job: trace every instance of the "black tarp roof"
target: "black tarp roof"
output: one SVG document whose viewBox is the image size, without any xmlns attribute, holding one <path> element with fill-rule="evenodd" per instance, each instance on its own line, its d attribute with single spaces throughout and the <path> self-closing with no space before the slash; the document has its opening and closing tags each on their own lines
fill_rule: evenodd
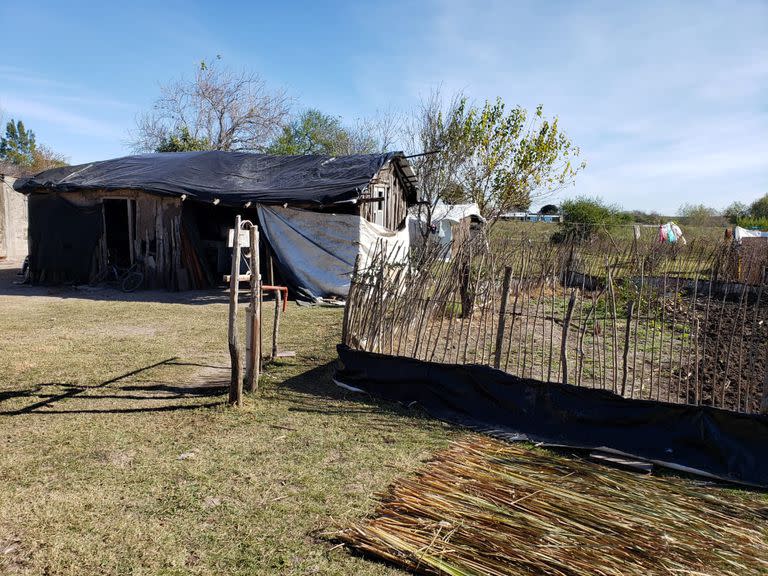
<svg viewBox="0 0 768 576">
<path fill-rule="evenodd" d="M 270 204 L 327 205 L 356 199 L 380 169 L 391 160 L 397 163 L 410 199 L 415 202 L 415 177 L 409 162 L 401 152 L 331 157 L 318 155 L 278 156 L 240 152 L 202 151 L 192 152 L 143 154 L 48 170 L 31 177 L 18 180 L 14 187 L 18 192 L 28 193 L 44 191 L 62 192 L 101 190 L 136 189 L 163 195 L 182 196 L 202 201 L 218 199 L 222 205 L 240 206 L 247 202 Z"/>
</svg>

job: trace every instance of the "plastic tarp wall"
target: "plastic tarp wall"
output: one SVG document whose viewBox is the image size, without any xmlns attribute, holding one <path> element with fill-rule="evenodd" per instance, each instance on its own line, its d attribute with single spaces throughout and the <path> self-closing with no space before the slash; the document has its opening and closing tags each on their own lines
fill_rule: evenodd
<svg viewBox="0 0 768 576">
<path fill-rule="evenodd" d="M 768 417 L 737 413 L 715 408 L 623 398 L 609 391 L 520 378 L 486 366 L 442 364 L 354 350 L 340 344 L 338 351 L 342 369 L 333 377 L 337 384 L 407 405 L 418 404 L 434 417 L 510 440 L 525 440 L 549 445 L 602 450 L 641 458 L 666 467 L 729 481 L 768 489 L 768 460 L 765 456 L 768 443 Z"/>
<path fill-rule="evenodd" d="M 29 200 L 30 274 L 33 283 L 47 284 L 70 283 L 84 283 L 88 281 L 91 269 L 92 259 L 103 231 L 102 205 L 91 207 L 79 207 L 55 195 L 43 194 L 31 194 Z"/>
<path fill-rule="evenodd" d="M 408 228 L 396 233 L 356 215 L 323 213 L 290 208 L 258 205 L 258 213 L 261 230 L 277 259 L 282 272 L 299 296 L 312 300 L 330 297 L 347 298 L 352 272 L 357 255 L 361 256 L 361 267 L 367 266 L 369 260 L 377 250 L 386 249 L 393 259 L 405 260 L 409 249 Z"/>
</svg>

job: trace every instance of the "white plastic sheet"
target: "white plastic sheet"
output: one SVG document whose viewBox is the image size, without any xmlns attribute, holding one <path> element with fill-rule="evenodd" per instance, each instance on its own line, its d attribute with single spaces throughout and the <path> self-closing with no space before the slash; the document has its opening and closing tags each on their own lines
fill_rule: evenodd
<svg viewBox="0 0 768 576">
<path fill-rule="evenodd" d="M 764 237 L 768 237 L 768 232 L 757 230 L 751 230 L 736 226 L 734 229 L 734 239 L 739 243 L 743 238 Z"/>
<path fill-rule="evenodd" d="M 301 295 L 312 300 L 331 297 L 346 298 L 356 257 L 360 254 L 362 267 L 366 266 L 377 249 L 386 249 L 393 259 L 405 261 L 409 247 L 408 229 L 398 232 L 393 232 L 356 215 L 323 213 L 292 208 L 258 205 L 258 214 L 262 232 L 273 251 L 283 272 Z"/>
</svg>

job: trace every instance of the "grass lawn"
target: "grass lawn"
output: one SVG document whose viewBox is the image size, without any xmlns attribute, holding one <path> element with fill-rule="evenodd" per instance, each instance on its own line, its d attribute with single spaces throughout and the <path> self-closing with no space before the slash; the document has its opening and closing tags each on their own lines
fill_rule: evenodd
<svg viewBox="0 0 768 576">
<path fill-rule="evenodd" d="M 297 356 L 266 368 L 261 391 L 239 410 L 224 406 L 228 364 L 226 340 L 226 305 L 217 297 L 210 303 L 184 303 L 180 296 L 142 293 L 129 302 L 119 293 L 12 288 L 10 272 L 0 270 L 0 435 L 0 574 L 396 574 L 398 570 L 357 557 L 318 538 L 318 532 L 372 511 L 375 494 L 457 436 L 451 428 L 390 405 L 347 396 L 330 381 L 343 311 L 300 307 L 292 303 L 282 321 L 282 348 L 297 351 Z"/>
<path fill-rule="evenodd" d="M 248 398 L 242 410 L 225 405 L 228 364 L 224 294 L 121 293 L 13 287 L 11 272 L 0 269 L 0 574 L 92 575 L 255 574 L 402 574 L 398 569 L 351 554 L 329 543 L 321 533 L 354 523 L 374 510 L 376 493 L 418 468 L 430 456 L 464 434 L 455 429 L 392 405 L 344 392 L 330 382 L 342 315 L 340 309 L 304 308 L 291 303 L 282 323 L 281 349 L 297 351 L 297 356 L 266 367 L 259 394 Z M 271 334 L 271 305 L 265 306 L 265 335 Z M 765 503 L 764 496 L 744 493 L 751 502 Z"/>
</svg>

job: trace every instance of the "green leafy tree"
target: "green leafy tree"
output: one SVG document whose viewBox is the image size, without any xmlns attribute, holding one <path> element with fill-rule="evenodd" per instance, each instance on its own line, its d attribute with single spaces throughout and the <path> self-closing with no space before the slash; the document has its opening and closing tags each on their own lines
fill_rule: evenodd
<svg viewBox="0 0 768 576">
<path fill-rule="evenodd" d="M 524 108 L 518 106 L 508 111 L 500 97 L 494 102 L 486 101 L 482 108 L 468 106 L 465 99 L 457 112 L 462 127 L 460 148 L 466 152 L 466 158 L 459 171 L 459 180 L 468 199 L 478 204 L 483 215 L 493 222 L 503 213 L 513 208 L 529 208 L 533 198 L 541 198 L 556 192 L 573 182 L 577 173 L 586 166 L 584 162 L 577 163 L 579 151 L 559 128 L 558 119 L 549 120 L 544 117 L 542 105 L 537 107 L 531 118 Z"/>
<path fill-rule="evenodd" d="M 211 149 L 210 143 L 205 137 L 197 138 L 192 135 L 187 126 L 182 126 L 172 133 L 163 137 L 155 149 L 155 152 L 181 152 L 207 150 Z"/>
<path fill-rule="evenodd" d="M 349 134 L 343 127 L 339 118 L 325 114 L 316 109 L 308 109 L 288 123 L 284 125 L 280 134 L 268 148 L 267 151 L 272 154 L 283 155 L 300 155 L 315 154 L 334 155 L 339 154 L 348 147 Z"/>
<path fill-rule="evenodd" d="M 606 204 L 601 198 L 581 196 L 574 199 L 570 199 L 561 203 L 561 210 L 563 217 L 560 223 L 558 232 L 553 236 L 553 240 L 558 241 L 568 240 L 583 241 L 591 240 L 620 223 L 628 223 L 632 218 L 621 211 L 618 206 Z"/>
<path fill-rule="evenodd" d="M 37 148 L 35 134 L 31 130 L 27 130 L 21 120 L 15 122 L 11 119 L 6 126 L 6 132 L 4 137 L 0 138 L 0 159 L 15 165 L 22 167 L 31 167 L 35 160 L 35 153 Z"/>
<path fill-rule="evenodd" d="M 768 218 L 768 194 L 767 194 L 755 201 L 750 205 L 749 211 L 749 215 L 753 218 Z"/>
<path fill-rule="evenodd" d="M 738 224 L 739 220 L 749 216 L 750 212 L 749 206 L 743 203 L 737 201 L 729 205 L 723 212 L 723 216 L 732 224 Z"/>
<path fill-rule="evenodd" d="M 355 126 L 349 127 L 344 126 L 340 118 L 325 114 L 316 109 L 307 109 L 288 123 L 284 125 L 280 134 L 267 149 L 269 153 L 279 155 L 305 155 L 309 154 L 338 155 L 373 153 L 382 149 L 376 137 L 379 125 L 372 121 L 358 122 Z"/>
</svg>

